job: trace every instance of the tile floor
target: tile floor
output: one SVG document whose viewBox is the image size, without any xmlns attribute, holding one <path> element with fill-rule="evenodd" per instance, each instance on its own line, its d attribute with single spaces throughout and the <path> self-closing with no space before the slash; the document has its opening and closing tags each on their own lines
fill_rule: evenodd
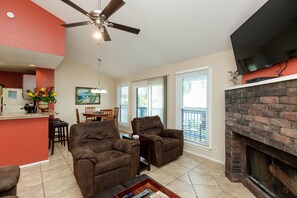
<svg viewBox="0 0 297 198">
<path fill-rule="evenodd" d="M 152 166 L 151 171 L 143 171 L 142 174 L 147 174 L 151 177 L 177 194 L 184 198 L 255 198 L 242 184 L 232 183 L 224 176 L 224 166 L 222 165 L 191 154 L 184 153 L 184 155 L 175 161 L 163 166 L 159 168 Z M 22 168 L 17 193 L 20 198 L 82 198 L 80 191 L 72 172 L 73 170 L 72 157 L 65 147 L 57 144 L 54 155 L 50 156 L 48 163 Z"/>
</svg>

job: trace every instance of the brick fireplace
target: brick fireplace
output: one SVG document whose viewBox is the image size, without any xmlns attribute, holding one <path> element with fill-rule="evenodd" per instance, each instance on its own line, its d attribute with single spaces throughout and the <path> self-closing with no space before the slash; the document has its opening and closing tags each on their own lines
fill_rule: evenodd
<svg viewBox="0 0 297 198">
<path fill-rule="evenodd" d="M 225 91 L 226 114 L 225 112 L 226 126 L 225 136 L 226 146 L 226 175 L 231 181 L 243 183 L 247 187 L 258 197 L 273 197 L 273 194 L 280 197 L 297 197 L 297 181 L 297 76 L 270 80 L 265 83 L 261 82 L 253 85 L 245 85 L 229 89 Z M 264 184 L 260 184 L 262 180 Z"/>
</svg>

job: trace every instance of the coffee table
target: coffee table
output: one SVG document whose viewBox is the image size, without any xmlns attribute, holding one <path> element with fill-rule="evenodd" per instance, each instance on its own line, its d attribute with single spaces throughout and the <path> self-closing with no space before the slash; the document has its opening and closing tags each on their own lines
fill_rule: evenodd
<svg viewBox="0 0 297 198">
<path fill-rule="evenodd" d="M 147 168 L 148 171 L 150 171 L 150 162 L 151 164 L 150 155 L 150 140 L 147 138 L 143 136 L 139 136 L 139 139 L 136 139 L 140 141 L 140 156 L 139 167 L 137 173 L 137 175 L 139 175 L 141 170 L 145 168 Z M 128 139 L 133 140 L 132 135 L 133 134 L 122 134 L 122 138 L 124 139 Z M 145 159 L 146 161 L 145 163 L 141 158 Z"/>
<path fill-rule="evenodd" d="M 108 198 L 121 197 L 131 191 L 137 193 L 147 188 L 149 188 L 155 192 L 159 190 L 160 191 L 164 193 L 171 198 L 179 198 L 181 197 L 177 195 L 145 174 L 139 176 L 124 182 L 109 189 L 95 194 L 89 198 Z"/>
</svg>

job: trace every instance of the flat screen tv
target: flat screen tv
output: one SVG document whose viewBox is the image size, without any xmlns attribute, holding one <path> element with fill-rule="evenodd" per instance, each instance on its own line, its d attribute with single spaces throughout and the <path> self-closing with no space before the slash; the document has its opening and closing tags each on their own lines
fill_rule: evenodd
<svg viewBox="0 0 297 198">
<path fill-rule="evenodd" d="M 236 62 L 239 75 L 244 74 L 268 67 L 275 64 L 285 61 L 297 55 L 297 0 L 270 0 L 265 4 L 253 15 L 231 35 L 231 39 Z"/>
</svg>

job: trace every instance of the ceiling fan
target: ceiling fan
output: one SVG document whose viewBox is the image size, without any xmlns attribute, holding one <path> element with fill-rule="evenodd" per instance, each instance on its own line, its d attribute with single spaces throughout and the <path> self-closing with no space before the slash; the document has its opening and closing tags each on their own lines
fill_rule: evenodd
<svg viewBox="0 0 297 198">
<path fill-rule="evenodd" d="M 126 3 L 125 2 L 121 0 L 111 0 L 109 3 L 102 11 L 98 9 L 99 10 L 93 10 L 89 12 L 86 11 L 77 5 L 75 4 L 70 0 L 60 0 L 80 12 L 85 15 L 89 17 L 91 21 L 86 21 L 73 23 L 63 24 L 61 25 L 67 28 L 85 25 L 94 24 L 98 27 L 104 41 L 111 41 L 111 39 L 107 31 L 106 26 L 124 31 L 130 32 L 131 33 L 138 34 L 140 31 L 140 29 L 135 28 L 111 22 L 107 19 Z"/>
</svg>

